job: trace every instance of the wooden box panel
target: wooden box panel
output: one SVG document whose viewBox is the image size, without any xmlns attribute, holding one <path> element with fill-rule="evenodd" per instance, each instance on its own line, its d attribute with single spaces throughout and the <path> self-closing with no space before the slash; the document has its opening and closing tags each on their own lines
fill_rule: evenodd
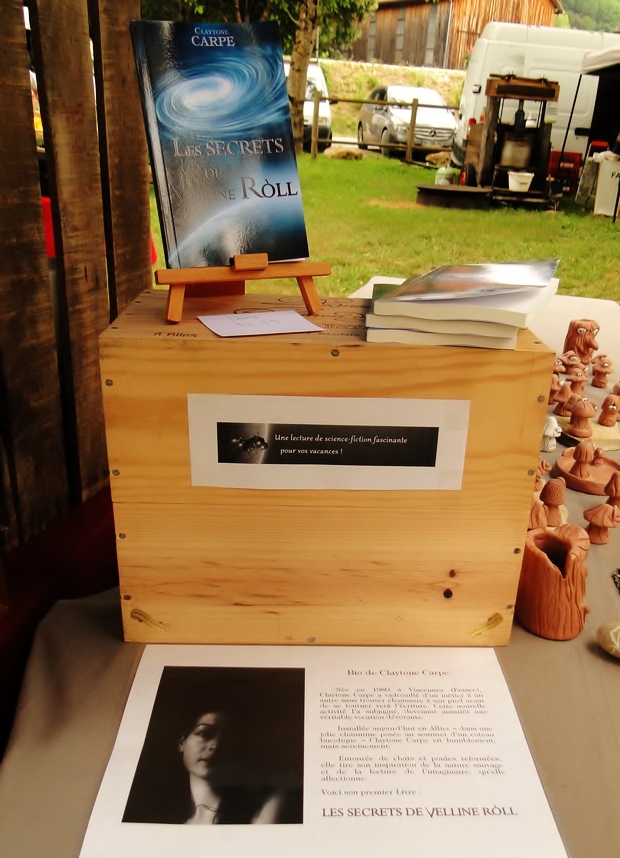
<svg viewBox="0 0 620 858">
<path fill-rule="evenodd" d="M 165 292 L 144 292 L 100 338 L 101 368 L 126 640 L 147 642 L 369 645 L 503 645 L 508 641 L 554 355 L 528 331 L 522 331 L 516 351 L 426 347 L 365 343 L 363 325 L 367 302 L 330 298 L 316 322 L 326 327 L 322 333 L 225 339 L 216 337 L 195 318 L 199 314 L 266 309 L 295 309 L 305 313 L 301 299 L 252 295 L 185 301 L 184 321 L 174 327 L 165 323 Z M 470 400 L 470 411 L 461 490 L 238 489 L 191 485 L 187 394 L 407 399 Z"/>
</svg>

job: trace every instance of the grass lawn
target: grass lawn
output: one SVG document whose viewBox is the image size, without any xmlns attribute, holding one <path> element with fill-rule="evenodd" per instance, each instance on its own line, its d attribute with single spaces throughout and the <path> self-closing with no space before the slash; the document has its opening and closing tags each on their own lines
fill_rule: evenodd
<svg viewBox="0 0 620 858">
<path fill-rule="evenodd" d="M 514 208 L 463 210 L 417 205 L 417 184 L 434 182 L 435 170 L 410 165 L 372 153 L 359 160 L 343 160 L 320 156 L 314 160 L 305 154 L 298 158 L 311 261 L 328 261 L 332 267 L 332 276 L 317 278 L 317 287 L 321 295 L 347 295 L 374 275 L 407 276 L 439 265 L 460 262 L 512 261 L 559 257 L 560 293 L 620 300 L 620 223 L 585 212 L 568 199 L 562 202 L 558 211 L 536 211 Z M 298 290 L 294 281 L 262 282 L 247 285 L 253 291 L 293 294 Z M 154 206 L 154 232 L 159 232 Z"/>
</svg>

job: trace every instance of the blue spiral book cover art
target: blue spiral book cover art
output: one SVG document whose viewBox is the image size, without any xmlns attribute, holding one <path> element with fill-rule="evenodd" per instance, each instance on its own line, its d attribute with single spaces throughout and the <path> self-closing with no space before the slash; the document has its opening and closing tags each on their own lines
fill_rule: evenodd
<svg viewBox="0 0 620 858">
<path fill-rule="evenodd" d="M 279 32 L 276 23 L 212 24 L 151 21 L 131 21 L 131 30 L 167 266 L 177 268 L 229 265 L 234 254 L 267 253 L 269 261 L 304 259 L 309 253 Z"/>
</svg>

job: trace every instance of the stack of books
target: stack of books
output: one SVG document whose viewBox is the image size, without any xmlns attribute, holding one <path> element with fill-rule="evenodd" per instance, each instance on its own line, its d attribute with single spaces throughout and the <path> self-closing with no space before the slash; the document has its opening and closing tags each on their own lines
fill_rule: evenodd
<svg viewBox="0 0 620 858">
<path fill-rule="evenodd" d="M 443 345 L 503 349 L 512 349 L 516 347 L 519 330 L 528 326 L 558 290 L 559 282 L 555 275 L 559 259 L 530 262 L 485 263 L 443 266 L 420 276 L 407 278 L 399 283 L 393 278 L 375 279 L 370 310 L 366 316 L 367 340 L 371 342 L 388 342 L 425 345 Z"/>
</svg>

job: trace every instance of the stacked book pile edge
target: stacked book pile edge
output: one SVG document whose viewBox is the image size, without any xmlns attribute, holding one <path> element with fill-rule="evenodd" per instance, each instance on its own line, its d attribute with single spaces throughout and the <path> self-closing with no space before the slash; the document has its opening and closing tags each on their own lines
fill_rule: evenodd
<svg viewBox="0 0 620 858">
<path fill-rule="evenodd" d="M 367 340 L 371 342 L 388 342 L 425 345 L 444 345 L 504 349 L 515 349 L 520 328 L 527 328 L 558 290 L 559 282 L 555 275 L 559 259 L 542 261 L 469 264 L 442 266 L 420 276 L 411 277 L 399 282 L 394 278 L 376 278 L 373 288 L 372 303 L 366 318 Z"/>
</svg>

